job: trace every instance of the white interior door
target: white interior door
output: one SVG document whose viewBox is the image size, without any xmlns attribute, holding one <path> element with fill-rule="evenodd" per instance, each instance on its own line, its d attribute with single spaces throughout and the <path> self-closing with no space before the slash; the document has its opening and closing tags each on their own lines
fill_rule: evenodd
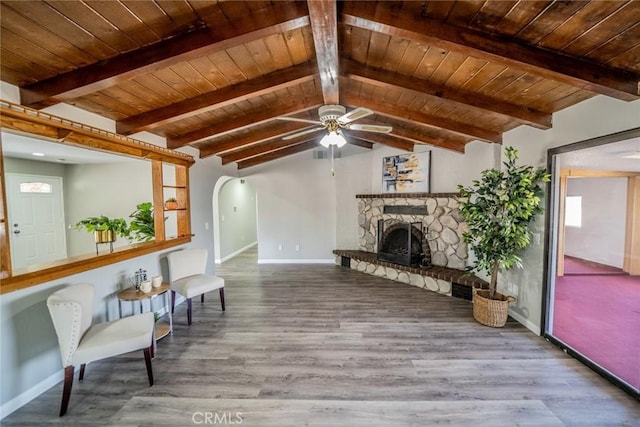
<svg viewBox="0 0 640 427">
<path fill-rule="evenodd" d="M 67 256 L 66 245 L 62 185 L 62 177 L 41 176 L 7 173 L 6 178 L 8 205 L 8 214 L 12 264 L 13 269 L 18 269 L 32 265 L 64 258 Z"/>
</svg>

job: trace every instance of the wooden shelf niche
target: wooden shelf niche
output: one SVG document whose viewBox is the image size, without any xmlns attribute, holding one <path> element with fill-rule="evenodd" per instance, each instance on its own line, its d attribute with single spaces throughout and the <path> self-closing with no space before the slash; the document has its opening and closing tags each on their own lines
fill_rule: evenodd
<svg viewBox="0 0 640 427">
<path fill-rule="evenodd" d="M 187 167 L 180 165 L 171 164 L 160 162 L 154 162 L 152 169 L 154 184 L 154 207 L 162 206 L 162 209 L 154 209 L 154 218 L 155 222 L 156 238 L 169 239 L 179 237 L 191 236 L 189 188 L 189 171 Z M 170 209 L 165 207 L 165 201 L 171 197 L 176 199 L 178 207 Z"/>
</svg>

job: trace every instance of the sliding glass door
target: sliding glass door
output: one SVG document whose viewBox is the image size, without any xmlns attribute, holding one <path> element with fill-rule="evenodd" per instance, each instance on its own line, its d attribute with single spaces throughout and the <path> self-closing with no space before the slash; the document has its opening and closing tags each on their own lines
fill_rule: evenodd
<svg viewBox="0 0 640 427">
<path fill-rule="evenodd" d="M 635 394 L 640 391 L 640 128 L 557 148 L 549 151 L 549 165 L 552 172 L 551 192 L 548 204 L 550 239 L 549 238 L 545 314 L 545 336 L 624 388 Z"/>
</svg>

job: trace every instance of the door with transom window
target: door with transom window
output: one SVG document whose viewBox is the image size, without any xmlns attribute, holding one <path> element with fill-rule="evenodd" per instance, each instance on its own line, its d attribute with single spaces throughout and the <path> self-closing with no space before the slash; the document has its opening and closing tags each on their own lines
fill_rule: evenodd
<svg viewBox="0 0 640 427">
<path fill-rule="evenodd" d="M 60 259 L 67 257 L 66 248 L 62 177 L 42 176 L 12 173 L 6 173 L 6 179 L 9 229 L 13 270 Z"/>
</svg>

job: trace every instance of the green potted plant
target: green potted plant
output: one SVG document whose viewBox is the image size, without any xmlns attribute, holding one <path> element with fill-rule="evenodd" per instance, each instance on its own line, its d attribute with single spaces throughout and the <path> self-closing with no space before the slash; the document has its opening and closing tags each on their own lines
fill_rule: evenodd
<svg viewBox="0 0 640 427">
<path fill-rule="evenodd" d="M 543 191 L 541 184 L 549 181 L 550 177 L 544 169 L 527 166 L 517 166 L 518 151 L 512 147 L 506 147 L 505 154 L 504 170 L 490 169 L 482 172 L 481 179 L 473 181 L 470 187 L 457 186 L 461 196 L 460 205 L 460 213 L 466 222 L 469 229 L 462 235 L 476 256 L 475 264 L 469 268 L 473 271 L 483 271 L 491 276 L 488 290 L 473 289 L 473 317 L 480 323 L 488 326 L 501 327 L 506 323 L 509 304 L 516 299 L 496 292 L 498 274 L 500 270 L 507 270 L 515 266 L 522 267 L 520 253 L 530 242 L 530 232 L 528 226 L 535 216 L 544 210 L 540 204 Z"/>
<path fill-rule="evenodd" d="M 116 236 L 119 236 L 127 238 L 129 237 L 129 228 L 124 218 L 112 218 L 102 215 L 95 217 L 88 217 L 76 223 L 74 227 L 78 230 L 84 229 L 88 232 L 93 232 L 95 235 L 96 243 L 110 242 L 115 241 Z"/>
<path fill-rule="evenodd" d="M 74 227 L 78 230 L 84 229 L 88 232 L 93 232 L 96 245 L 96 254 L 98 251 L 98 243 L 111 243 L 111 253 L 113 250 L 113 243 L 118 235 L 128 239 L 130 234 L 130 230 L 124 218 L 111 218 L 103 215 L 95 217 L 88 217 L 76 223 Z"/>
<path fill-rule="evenodd" d="M 137 205 L 135 211 L 128 216 L 132 219 L 130 223 L 130 237 L 132 240 L 143 241 L 149 241 L 155 239 L 155 230 L 154 223 L 153 206 L 152 202 L 144 202 Z"/>
</svg>

